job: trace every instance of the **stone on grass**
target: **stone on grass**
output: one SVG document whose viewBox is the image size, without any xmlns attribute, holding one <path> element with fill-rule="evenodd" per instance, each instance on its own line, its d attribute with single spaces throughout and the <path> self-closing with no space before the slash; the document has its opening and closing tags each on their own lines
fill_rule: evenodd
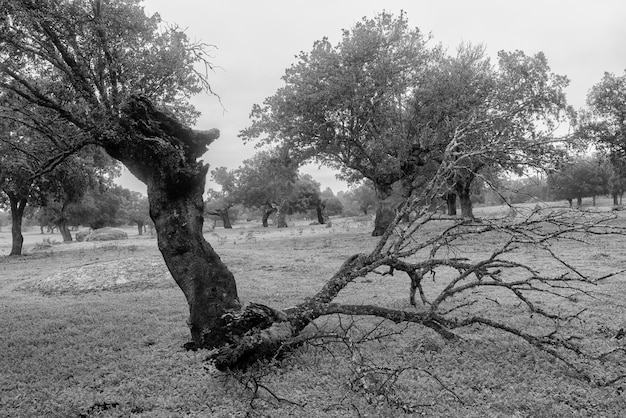
<svg viewBox="0 0 626 418">
<path fill-rule="evenodd" d="M 85 236 L 85 241 L 103 241 L 118 240 L 127 239 L 128 237 L 126 232 L 118 228 L 112 228 L 108 227 L 106 228 L 96 229 L 86 237 Z"/>
</svg>

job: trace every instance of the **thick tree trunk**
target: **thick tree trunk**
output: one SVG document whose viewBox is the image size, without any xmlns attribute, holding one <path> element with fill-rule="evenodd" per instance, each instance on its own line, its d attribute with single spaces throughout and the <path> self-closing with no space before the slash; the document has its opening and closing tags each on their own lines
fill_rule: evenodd
<svg viewBox="0 0 626 418">
<path fill-rule="evenodd" d="M 578 207 L 582 206 L 582 198 L 583 197 L 579 196 L 577 198 L 577 205 Z"/>
<path fill-rule="evenodd" d="M 203 217 L 203 208 L 202 195 L 204 191 L 204 172 L 200 177 L 195 180 L 196 184 L 174 195 L 167 187 L 162 187 L 161 181 L 151 180 L 148 185 L 148 195 L 150 202 L 150 213 L 157 232 L 158 246 L 169 270 L 186 297 L 189 305 L 190 315 L 188 322 L 191 332 L 193 342 L 196 346 L 209 347 L 218 347 L 225 343 L 223 314 L 241 309 L 234 277 L 202 235 Z"/>
<path fill-rule="evenodd" d="M 613 192 L 612 195 L 613 201 L 613 205 L 615 205 L 615 206 L 619 205 L 618 197 L 618 193 L 617 192 Z"/>
<path fill-rule="evenodd" d="M 217 216 L 219 217 L 222 222 L 225 229 L 233 229 L 232 224 L 230 220 L 228 208 L 224 209 L 216 209 L 208 210 L 206 213 L 210 215 Z"/>
<path fill-rule="evenodd" d="M 378 187 L 376 189 L 376 193 L 378 201 L 378 206 L 376 212 L 374 224 L 374 229 L 371 236 L 382 236 L 393 221 L 395 217 L 395 208 L 391 199 L 391 190 L 384 190 Z"/>
<path fill-rule="evenodd" d="M 229 212 L 228 209 L 225 209 L 220 211 L 220 217 L 223 223 L 224 228 L 227 229 L 233 229 L 232 224 L 229 216 Z"/>
<path fill-rule="evenodd" d="M 456 194 L 458 197 L 460 202 L 462 218 L 467 219 L 474 219 L 472 203 L 470 196 L 471 196 L 470 189 L 471 181 L 458 181 L 455 186 Z"/>
<path fill-rule="evenodd" d="M 277 229 L 278 228 L 284 228 L 288 227 L 286 219 L 287 213 L 287 209 L 285 205 L 280 205 L 277 211 L 276 222 Z"/>
<path fill-rule="evenodd" d="M 141 222 L 137 222 L 138 234 L 140 236 L 142 236 L 144 231 L 144 224 Z"/>
<path fill-rule="evenodd" d="M 316 213 L 319 225 L 320 224 L 325 224 L 324 213 L 323 214 L 324 208 L 324 207 L 323 203 L 318 203 L 316 206 Z"/>
<path fill-rule="evenodd" d="M 218 131 L 197 132 L 185 127 L 172 117 L 155 109 L 148 99 L 133 97 L 123 110 L 122 130 L 102 139 L 101 144 L 110 155 L 120 161 L 139 179 L 147 184 L 150 212 L 157 233 L 158 247 L 172 276 L 185 295 L 189 306 L 189 324 L 193 346 L 211 348 L 221 346 L 229 342 L 227 326 L 229 316 L 241 309 L 234 277 L 202 235 L 204 205 L 202 200 L 208 166 L 197 159 L 206 152 L 207 146 L 220 135 Z"/>
<path fill-rule="evenodd" d="M 67 220 L 63 219 L 62 219 L 58 221 L 57 221 L 56 225 L 60 232 L 63 240 L 63 242 L 72 242 L 72 236 L 67 224 Z"/>
<path fill-rule="evenodd" d="M 455 216 L 457 215 L 457 211 L 456 202 L 457 198 L 456 194 L 452 192 L 447 192 L 443 197 L 446 202 L 447 211 L 447 215 L 451 216 Z"/>
<path fill-rule="evenodd" d="M 27 203 L 27 199 L 18 197 L 13 193 L 9 192 L 7 194 L 9 198 L 10 204 L 12 223 L 12 247 L 9 256 L 14 256 L 21 255 L 23 246 L 22 223 L 24 211 Z"/>
<path fill-rule="evenodd" d="M 262 226 L 266 228 L 268 227 L 268 222 L 269 218 L 273 213 L 277 211 L 277 209 L 272 205 L 269 202 L 264 206 L 263 211 L 262 222 Z"/>
</svg>

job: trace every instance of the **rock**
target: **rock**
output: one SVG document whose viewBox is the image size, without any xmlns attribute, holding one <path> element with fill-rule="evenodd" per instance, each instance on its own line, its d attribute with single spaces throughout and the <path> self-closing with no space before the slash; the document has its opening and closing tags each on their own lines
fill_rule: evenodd
<svg viewBox="0 0 626 418">
<path fill-rule="evenodd" d="M 118 228 L 111 228 L 107 227 L 107 228 L 96 229 L 87 236 L 85 237 L 85 241 L 103 241 L 118 240 L 127 239 L 128 237 L 126 232 Z"/>
<path fill-rule="evenodd" d="M 80 242 L 85 241 L 86 237 L 90 235 L 92 233 L 88 231 L 80 231 L 75 234 L 75 238 L 77 242 Z"/>
</svg>

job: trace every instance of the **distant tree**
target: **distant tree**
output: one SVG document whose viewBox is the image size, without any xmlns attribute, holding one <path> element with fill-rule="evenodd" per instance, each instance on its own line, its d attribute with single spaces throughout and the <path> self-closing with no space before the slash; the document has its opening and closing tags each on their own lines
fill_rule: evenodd
<svg viewBox="0 0 626 418">
<path fill-rule="evenodd" d="M 477 177 L 489 181 L 496 170 L 521 175 L 530 167 L 544 169 L 555 166 L 563 157 L 561 150 L 554 143 L 563 141 L 554 135 L 554 130 L 572 114 L 566 103 L 564 89 L 568 84 L 568 78 L 551 73 L 546 57 L 541 53 L 529 56 L 520 51 L 499 53 L 497 66 L 492 66 L 482 46 L 460 45 L 456 57 L 444 57 L 438 65 L 432 67 L 428 83 L 422 83 L 414 90 L 413 125 L 420 137 L 431 137 L 434 141 L 459 152 L 469 149 L 492 149 L 492 154 L 469 155 L 449 177 L 449 189 L 443 196 L 447 202 L 449 214 L 455 214 L 456 197 L 459 201 L 463 218 L 472 218 L 472 184 Z M 457 140 L 462 135 L 464 140 Z"/>
<path fill-rule="evenodd" d="M 369 211 L 376 208 L 377 200 L 375 191 L 372 183 L 366 180 L 363 184 L 351 189 L 342 196 L 347 202 L 353 202 L 357 207 L 360 212 L 364 215 L 368 215 Z"/>
<path fill-rule="evenodd" d="M 262 143 L 278 144 L 289 149 L 299 161 L 313 160 L 339 170 L 343 179 L 353 184 L 366 178 L 372 181 L 378 198 L 377 222 L 372 235 L 381 236 L 394 217 L 393 208 L 387 199 L 391 196 L 393 184 L 414 173 L 424 162 L 422 156 L 425 152 L 411 138 L 408 109 L 411 98 L 410 92 L 420 81 L 420 77 L 438 52 L 426 46 L 428 40 L 419 30 L 410 28 L 405 14 L 395 17 L 387 13 L 382 13 L 372 19 L 363 19 L 350 30 L 344 30 L 342 39 L 335 47 L 325 38 L 315 43 L 310 53 L 301 53 L 296 64 L 287 69 L 283 79 L 285 83 L 275 94 L 265 100 L 263 106 L 255 105 L 252 110 L 253 124 L 239 135 L 246 141 L 258 140 Z"/>
<path fill-rule="evenodd" d="M 618 198 L 624 193 L 624 179 L 626 175 L 626 111 L 626 71 L 620 76 L 606 72 L 600 82 L 593 86 L 587 95 L 587 107 L 581 111 L 576 131 L 577 137 L 586 143 L 592 143 L 604 152 L 605 157 L 611 166 L 611 194 L 616 205 L 620 202 Z"/>
<path fill-rule="evenodd" d="M 582 199 L 585 197 L 593 197 L 595 205 L 595 196 L 605 194 L 609 192 L 610 172 L 602 162 L 596 158 L 577 158 L 562 169 L 557 172 L 552 173 L 548 178 L 548 182 L 555 199 L 566 199 L 571 207 L 575 198 L 578 206 L 582 205 Z"/>
<path fill-rule="evenodd" d="M 221 190 L 208 189 L 207 194 L 207 199 L 205 203 L 205 214 L 217 216 L 222 220 L 224 228 L 228 229 L 232 229 L 231 219 L 228 211 L 234 206 L 240 202 L 240 197 L 237 192 L 237 185 L 236 172 L 233 170 L 228 170 L 223 166 L 211 171 L 212 180 L 221 187 Z"/>
<path fill-rule="evenodd" d="M 295 184 L 297 180 L 297 162 L 291 159 L 288 154 L 280 150 L 260 151 L 251 158 L 244 161 L 242 165 L 236 171 L 237 185 L 236 189 L 242 204 L 248 207 L 261 209 L 263 211 L 262 222 L 263 226 L 267 228 L 269 216 L 277 211 L 277 228 L 287 227 L 286 218 Z"/>
<path fill-rule="evenodd" d="M 580 114 L 577 132 L 578 137 L 584 140 L 593 142 L 603 149 L 607 150 L 609 155 L 613 155 L 618 159 L 623 159 L 626 154 L 626 111 L 626 69 L 623 76 L 619 76 L 606 72 L 600 82 L 592 87 L 587 96 L 587 107 Z"/>
<path fill-rule="evenodd" d="M 343 210 L 343 205 L 338 197 L 334 193 L 330 187 L 328 187 L 322 191 L 320 195 L 323 202 L 326 215 L 333 216 L 342 214 Z"/>
<path fill-rule="evenodd" d="M 325 213 L 329 216 L 334 216 L 343 214 L 343 205 L 340 199 L 334 196 L 324 199 L 325 205 Z"/>
<path fill-rule="evenodd" d="M 324 213 L 326 208 L 326 201 L 322 198 L 320 188 L 320 183 L 316 181 L 310 175 L 306 174 L 304 175 L 299 175 L 295 183 L 292 191 L 287 203 L 288 209 L 288 213 L 305 213 L 310 209 L 314 209 L 316 214 L 317 220 L 319 224 L 325 224 L 326 222 Z"/>
<path fill-rule="evenodd" d="M 141 193 L 129 190 L 125 190 L 123 194 L 126 200 L 123 204 L 122 210 L 123 216 L 127 223 L 133 225 L 137 226 L 138 235 L 142 236 L 146 226 L 152 224 L 149 214 L 149 203 L 148 198 Z"/>
</svg>

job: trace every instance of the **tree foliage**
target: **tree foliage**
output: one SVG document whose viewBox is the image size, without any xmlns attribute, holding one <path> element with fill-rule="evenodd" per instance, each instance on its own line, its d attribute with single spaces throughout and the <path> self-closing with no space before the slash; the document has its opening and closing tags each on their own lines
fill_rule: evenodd
<svg viewBox="0 0 626 418">
<path fill-rule="evenodd" d="M 312 159 L 339 170 L 343 178 L 354 183 L 365 177 L 373 182 L 379 201 L 374 235 L 381 235 L 393 217 L 392 203 L 386 201 L 392 193 L 394 184 L 401 182 L 401 193 L 407 196 L 423 187 L 434 174 L 448 144 L 455 144 L 459 153 L 468 141 L 474 146 L 487 147 L 497 141 L 507 145 L 493 148 L 500 154 L 488 160 L 467 154 L 466 162 L 450 175 L 450 192 L 460 196 L 464 217 L 472 217 L 470 194 L 471 183 L 483 171 L 497 169 L 516 172 L 530 165 L 545 166 L 561 156 L 554 144 L 553 131 L 569 112 L 563 91 L 568 82 L 566 78 L 552 73 L 543 54 L 528 56 L 521 51 L 499 53 L 497 66 L 493 66 L 480 46 L 461 45 L 456 56 L 448 56 L 437 47 L 428 47 L 426 38 L 416 29 L 410 29 L 405 15 L 398 17 L 383 13 L 372 19 L 364 19 L 351 30 L 344 31 L 342 41 L 334 47 L 326 39 L 316 42 L 311 53 L 302 53 L 282 78 L 286 84 L 260 106 L 255 104 L 252 111 L 252 125 L 240 133 L 244 140 L 258 140 L 262 143 L 279 144 L 293 150 L 302 159 Z M 465 143 L 456 142 L 462 132 Z"/>
<path fill-rule="evenodd" d="M 301 161 L 311 159 L 339 170 L 343 179 L 355 183 L 365 177 L 373 182 L 382 201 L 390 195 L 394 183 L 407 176 L 407 171 L 413 171 L 419 158 L 410 140 L 409 107 L 411 89 L 423 81 L 419 79 L 436 52 L 426 46 L 428 40 L 419 30 L 410 28 L 405 15 L 395 17 L 387 13 L 383 13 L 372 19 L 363 19 L 350 30 L 344 30 L 342 39 L 335 47 L 326 39 L 315 42 L 311 53 L 300 53 L 297 63 L 288 68 L 283 78 L 285 85 L 265 101 L 263 106 L 255 105 L 252 111 L 253 124 L 240 135 L 247 141 L 258 139 L 263 143 L 273 144 L 278 143 L 287 148 Z"/>
<path fill-rule="evenodd" d="M 610 189 L 611 174 L 611 168 L 600 159 L 596 158 L 579 158 L 572 161 L 560 170 L 553 173 L 548 176 L 548 183 L 555 199 L 566 199 L 572 207 L 572 200 L 576 199 L 579 207 L 582 203 L 582 198 L 587 197 L 593 197 L 609 193 Z"/>
</svg>

